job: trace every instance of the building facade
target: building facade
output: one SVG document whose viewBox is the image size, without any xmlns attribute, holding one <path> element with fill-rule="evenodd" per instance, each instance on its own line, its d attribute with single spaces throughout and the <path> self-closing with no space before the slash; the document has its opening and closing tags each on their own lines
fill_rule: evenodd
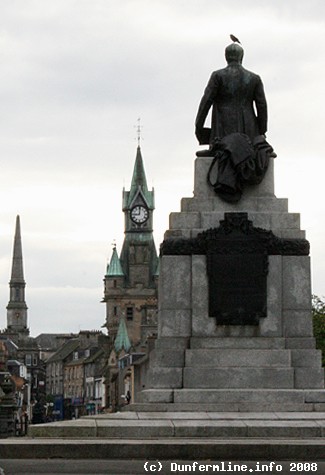
<svg viewBox="0 0 325 475">
<path fill-rule="evenodd" d="M 51 399 L 53 404 L 51 414 L 52 419 L 69 419 L 89 413 L 97 413 L 101 411 L 106 402 L 104 389 L 102 389 L 104 369 L 108 356 L 108 337 L 99 331 L 81 331 L 77 336 L 66 341 L 46 362 L 46 386 L 48 399 Z"/>
</svg>

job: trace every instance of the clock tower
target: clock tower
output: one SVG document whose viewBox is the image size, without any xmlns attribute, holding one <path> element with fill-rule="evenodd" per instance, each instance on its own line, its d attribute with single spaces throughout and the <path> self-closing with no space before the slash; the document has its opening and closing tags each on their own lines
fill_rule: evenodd
<svg viewBox="0 0 325 475">
<path fill-rule="evenodd" d="M 122 202 L 122 208 L 125 217 L 124 224 L 124 231 L 125 235 L 121 253 L 119 258 L 115 247 L 104 279 L 105 285 L 104 302 L 106 302 L 106 326 L 113 342 L 116 336 L 120 320 L 125 319 L 127 333 L 133 347 L 144 341 L 148 335 L 156 332 L 157 324 L 157 299 L 158 259 L 153 234 L 154 189 L 150 190 L 148 188 L 140 145 L 138 145 L 130 189 L 129 191 L 123 189 Z"/>
<path fill-rule="evenodd" d="M 123 210 L 125 217 L 125 237 L 121 254 L 121 263 L 126 279 L 126 285 L 133 287 L 135 286 L 148 288 L 155 287 L 155 275 L 157 267 L 157 255 L 153 237 L 154 188 L 150 192 L 148 188 L 140 146 L 138 146 L 131 184 L 130 191 L 123 190 Z"/>
</svg>

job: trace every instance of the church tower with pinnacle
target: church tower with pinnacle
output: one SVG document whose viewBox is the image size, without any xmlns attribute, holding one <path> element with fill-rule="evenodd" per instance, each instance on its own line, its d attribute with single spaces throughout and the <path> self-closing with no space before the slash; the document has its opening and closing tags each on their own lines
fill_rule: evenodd
<svg viewBox="0 0 325 475">
<path fill-rule="evenodd" d="M 11 277 L 9 284 L 10 288 L 10 299 L 7 308 L 7 330 L 18 334 L 22 336 L 29 336 L 29 330 L 27 326 L 27 312 L 28 308 L 25 299 L 25 288 L 26 284 L 24 279 L 23 264 L 22 248 L 20 224 L 20 217 L 16 216 L 16 225 L 14 241 Z"/>
<path fill-rule="evenodd" d="M 122 202 L 122 208 L 125 218 L 124 231 L 125 235 L 120 258 L 114 245 L 112 256 L 104 279 L 105 287 L 103 300 L 106 304 L 106 325 L 113 344 L 122 318 L 125 322 L 128 336 L 133 347 L 145 340 L 148 335 L 155 333 L 157 326 L 157 293 L 158 259 L 153 234 L 154 189 L 148 190 L 146 177 L 140 145 L 138 144 L 130 190 L 123 189 Z"/>
</svg>

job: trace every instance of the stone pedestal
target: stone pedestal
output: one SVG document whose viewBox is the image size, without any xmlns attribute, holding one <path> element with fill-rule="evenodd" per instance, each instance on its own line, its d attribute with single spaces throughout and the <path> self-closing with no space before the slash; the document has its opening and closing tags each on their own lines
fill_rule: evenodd
<svg viewBox="0 0 325 475">
<path fill-rule="evenodd" d="M 321 365 L 321 354 L 315 347 L 312 328 L 311 309 L 310 256 L 284 252 L 277 255 L 269 255 L 266 288 L 266 317 L 260 319 L 258 325 L 219 325 L 209 314 L 209 291 L 206 256 L 198 253 L 179 255 L 162 255 L 160 264 L 158 338 L 155 349 L 150 355 L 150 365 L 147 388 L 140 395 L 142 403 L 170 405 L 170 410 L 202 407 L 220 410 L 250 411 L 267 410 L 302 411 L 325 410 L 324 371 Z M 207 182 L 207 174 L 212 158 L 198 158 L 195 163 L 194 197 L 181 199 L 181 212 L 171 213 L 169 230 L 165 233 L 165 241 L 194 240 L 201 233 L 210 228 L 218 228 L 226 213 L 245 212 L 255 228 L 262 228 L 287 243 L 304 240 L 306 234 L 300 228 L 300 216 L 296 213 L 288 213 L 288 200 L 276 198 L 274 194 L 273 159 L 262 185 L 247 187 L 240 202 L 236 204 L 228 204 L 219 199 Z"/>
</svg>

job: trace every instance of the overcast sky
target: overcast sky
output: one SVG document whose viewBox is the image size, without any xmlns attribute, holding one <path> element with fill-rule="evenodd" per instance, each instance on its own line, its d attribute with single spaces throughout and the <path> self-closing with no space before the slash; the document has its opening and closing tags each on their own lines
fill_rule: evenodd
<svg viewBox="0 0 325 475">
<path fill-rule="evenodd" d="M 0 0 L 0 309 L 0 328 L 6 327 L 6 306 L 8 302 L 13 239 L 16 215 L 21 217 L 26 293 L 31 334 L 99 329 L 105 320 L 102 280 L 115 238 L 119 252 L 123 239 L 122 187 L 129 189 L 137 146 L 135 125 L 139 116 L 143 125 L 141 145 L 149 187 L 154 186 L 156 195 L 155 240 L 158 247 L 167 226 L 170 211 L 179 211 L 181 196 L 192 196 L 195 152 L 198 148 L 194 133 L 194 121 L 199 101 L 211 72 L 225 66 L 224 49 L 229 43 L 230 32 L 239 37 L 245 50 L 244 66 L 262 76 L 269 106 L 269 124 L 267 138 L 277 153 L 275 168 L 276 196 L 289 198 L 289 211 L 301 213 L 301 222 L 311 244 L 313 293 L 325 295 L 325 266 L 324 179 L 325 165 L 324 142 L 325 0 L 226 0 Z"/>
</svg>

